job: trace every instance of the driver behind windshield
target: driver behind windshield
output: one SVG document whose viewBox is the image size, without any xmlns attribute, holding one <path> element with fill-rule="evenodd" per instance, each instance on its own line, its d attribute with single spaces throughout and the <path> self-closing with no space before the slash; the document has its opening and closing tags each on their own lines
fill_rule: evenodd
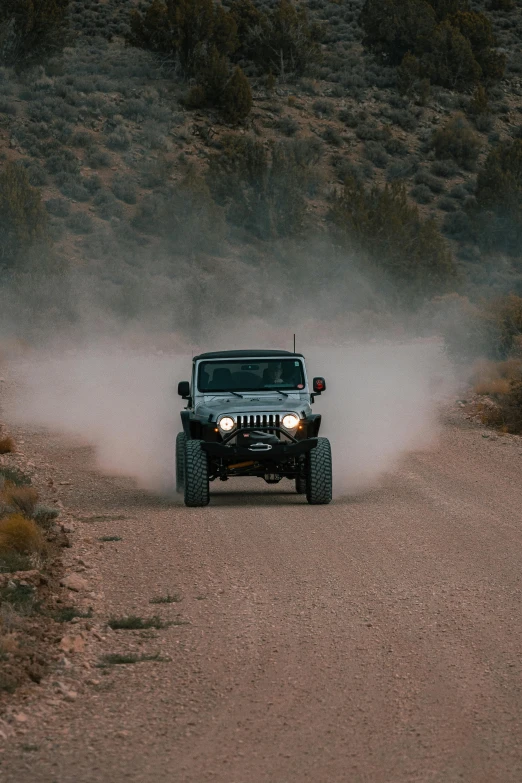
<svg viewBox="0 0 522 783">
<path fill-rule="evenodd" d="M 276 385 L 284 382 L 283 379 L 283 371 L 281 362 L 272 362 L 263 372 L 263 382 L 270 385 Z"/>
</svg>

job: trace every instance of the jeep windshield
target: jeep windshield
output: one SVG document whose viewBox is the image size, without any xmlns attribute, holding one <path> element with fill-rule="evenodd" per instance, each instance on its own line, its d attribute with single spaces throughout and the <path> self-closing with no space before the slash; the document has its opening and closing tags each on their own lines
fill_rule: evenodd
<svg viewBox="0 0 522 783">
<path fill-rule="evenodd" d="M 197 384 L 199 391 L 203 393 L 245 391 L 286 391 L 291 390 L 300 391 L 305 388 L 305 382 L 302 362 L 297 359 L 277 359 L 273 358 L 249 362 L 233 360 L 221 360 L 204 361 L 199 364 Z"/>
</svg>

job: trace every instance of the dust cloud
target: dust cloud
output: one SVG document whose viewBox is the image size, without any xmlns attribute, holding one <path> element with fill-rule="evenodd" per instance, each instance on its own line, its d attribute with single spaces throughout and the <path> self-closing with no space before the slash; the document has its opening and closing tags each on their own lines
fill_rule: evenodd
<svg viewBox="0 0 522 783">
<path fill-rule="evenodd" d="M 436 442 L 439 430 L 439 406 L 455 388 L 452 370 L 444 354 L 440 341 L 423 339 L 397 342 L 370 342 L 333 348 L 311 349 L 308 353 L 308 373 L 325 376 L 327 383 L 327 391 L 315 400 L 314 411 L 322 414 L 321 434 L 329 437 L 333 446 L 334 495 L 355 493 L 373 486 L 383 474 L 396 468 L 401 458 L 409 452 L 428 448 Z"/>
<path fill-rule="evenodd" d="M 133 477 L 140 487 L 162 492 L 171 491 L 174 465 L 174 443 L 179 421 L 177 389 L 177 378 L 185 377 L 192 357 L 151 355 L 129 350 L 111 349 L 104 345 L 70 352 L 60 356 L 50 353 L 17 364 L 13 369 L 19 388 L 18 397 L 6 408 L 10 420 L 16 423 L 40 426 L 78 438 L 93 447 L 97 466 L 104 474 Z"/>
<path fill-rule="evenodd" d="M 174 468 L 174 441 L 180 426 L 179 412 L 183 404 L 177 395 L 177 381 L 190 378 L 191 353 L 102 344 L 68 351 L 50 351 L 20 363 L 14 369 L 20 391 L 8 412 L 11 421 L 44 427 L 76 437 L 93 446 L 97 467 L 105 474 L 133 477 L 140 487 L 164 493 L 172 492 Z M 437 408 L 441 398 L 452 388 L 451 373 L 438 341 L 362 342 L 331 346 L 314 344 L 312 339 L 297 346 L 307 358 L 309 376 L 324 375 L 327 380 L 327 391 L 315 400 L 314 411 L 323 415 L 322 434 L 331 438 L 333 451 L 335 496 L 357 492 L 373 485 L 409 451 L 429 447 L 437 435 Z M 232 335 L 216 337 L 204 349 L 246 348 L 246 338 L 251 348 L 290 348 L 267 327 L 264 337 L 261 325 L 257 323 L 242 339 Z M 255 331 L 258 339 L 250 338 Z"/>
</svg>

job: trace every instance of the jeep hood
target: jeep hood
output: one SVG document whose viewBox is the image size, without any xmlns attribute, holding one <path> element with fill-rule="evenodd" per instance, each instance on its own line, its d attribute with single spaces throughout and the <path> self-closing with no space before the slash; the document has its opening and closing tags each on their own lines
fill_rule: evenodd
<svg viewBox="0 0 522 783">
<path fill-rule="evenodd" d="M 271 396 L 261 396 L 253 398 L 245 397 L 241 399 L 237 397 L 220 396 L 211 399 L 207 398 L 196 404 L 195 413 L 199 416 L 207 417 L 211 415 L 213 419 L 221 414 L 247 414 L 259 412 L 266 413 L 290 412 L 294 411 L 298 413 L 309 407 L 308 401 L 296 395 L 287 397 Z"/>
</svg>

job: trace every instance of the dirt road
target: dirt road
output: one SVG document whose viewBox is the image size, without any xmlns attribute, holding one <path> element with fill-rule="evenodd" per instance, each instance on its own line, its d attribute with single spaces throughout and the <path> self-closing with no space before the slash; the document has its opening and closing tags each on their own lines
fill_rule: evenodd
<svg viewBox="0 0 522 783">
<path fill-rule="evenodd" d="M 521 591 L 522 579 L 522 445 L 517 438 L 483 438 L 484 431 L 453 415 L 446 422 L 440 444 L 431 452 L 413 454 L 377 488 L 356 497 L 339 499 L 327 507 L 311 507 L 281 484 L 273 488 L 260 484 L 219 486 L 208 509 L 174 507 L 133 489 L 130 482 L 100 477 L 89 465 L 89 451 L 41 433 L 25 433 L 25 451 L 54 466 L 56 481 L 72 481 L 60 488 L 64 505 L 75 513 L 76 565 L 96 593 L 94 618 L 76 625 L 86 629 L 88 659 L 70 655 L 50 680 L 43 700 L 25 705 L 22 734 L 13 735 L 0 755 L 0 777 L 4 783 L 179 783 L 390 783 L 431 782 L 509 783 L 522 780 L 522 657 Z M 130 614 L 150 617 L 153 613 L 177 624 L 160 630 L 132 631 L 107 629 L 106 619 Z M 122 652 L 161 656 L 156 660 L 88 669 L 101 655 Z M 151 605 L 152 598 L 169 594 L 182 600 Z M 99 542 L 103 536 L 121 536 L 121 541 Z"/>
</svg>

